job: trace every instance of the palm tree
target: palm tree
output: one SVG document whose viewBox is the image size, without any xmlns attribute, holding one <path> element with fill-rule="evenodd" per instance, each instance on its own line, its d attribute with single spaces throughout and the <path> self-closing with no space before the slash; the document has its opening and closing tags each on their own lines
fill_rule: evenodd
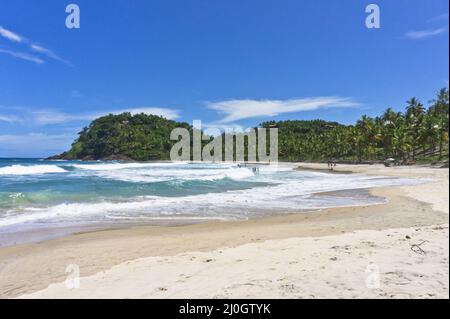
<svg viewBox="0 0 450 319">
<path fill-rule="evenodd" d="M 437 118 L 437 128 L 439 132 L 439 159 L 442 159 L 443 147 L 444 141 L 447 136 L 448 139 L 449 122 L 449 90 L 446 88 L 442 88 L 437 94 L 437 99 L 433 100 L 433 104 L 430 108 L 430 113 Z"/>
<path fill-rule="evenodd" d="M 381 132 L 382 144 L 384 152 L 384 157 L 386 158 L 394 155 L 393 144 L 393 139 L 394 131 L 398 124 L 399 120 L 401 117 L 401 113 L 395 111 L 389 107 L 384 113 L 381 117 L 382 122 L 380 123 L 381 128 Z"/>
<path fill-rule="evenodd" d="M 424 106 L 419 101 L 419 100 L 414 97 L 407 101 L 407 106 L 406 119 L 411 131 L 412 137 L 412 158 L 414 162 L 416 156 L 416 152 L 419 136 L 420 127 L 422 123 L 423 119 L 423 115 L 425 110 Z"/>
<path fill-rule="evenodd" d="M 375 154 L 376 148 L 376 143 L 377 135 L 375 121 L 370 117 L 363 115 L 361 119 L 357 122 L 356 127 L 359 132 L 358 136 L 359 140 L 359 147 L 362 148 L 362 152 L 366 154 L 368 159 L 373 159 L 373 155 Z"/>
</svg>

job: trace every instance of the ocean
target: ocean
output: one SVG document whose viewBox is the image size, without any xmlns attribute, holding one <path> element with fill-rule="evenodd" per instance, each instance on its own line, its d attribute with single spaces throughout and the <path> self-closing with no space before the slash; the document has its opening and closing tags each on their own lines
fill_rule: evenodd
<svg viewBox="0 0 450 319">
<path fill-rule="evenodd" d="M 412 184 L 417 182 L 406 179 L 370 176 L 359 174 L 332 174 L 319 172 L 295 170 L 293 165 L 260 165 L 256 173 L 253 168 L 231 163 L 191 163 L 151 162 L 129 163 L 115 162 L 48 161 L 40 159 L 0 159 L 0 241 L 2 235 L 48 229 L 101 226 L 112 226 L 121 224 L 168 223 L 187 223 L 211 220 L 238 220 L 275 214 L 290 213 L 332 207 L 381 203 L 384 199 L 370 196 L 360 190 L 375 187 Z"/>
</svg>

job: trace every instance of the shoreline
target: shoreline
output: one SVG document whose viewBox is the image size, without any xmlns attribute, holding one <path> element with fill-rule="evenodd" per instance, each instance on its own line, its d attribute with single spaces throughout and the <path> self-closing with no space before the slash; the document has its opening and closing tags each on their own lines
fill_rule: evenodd
<svg viewBox="0 0 450 319">
<path fill-rule="evenodd" d="M 362 198 L 360 203 L 339 205 L 338 203 L 334 206 L 319 208 L 311 208 L 300 210 L 293 212 L 281 213 L 277 210 L 263 215 L 258 215 L 250 217 L 244 217 L 236 219 L 228 219 L 208 217 L 187 217 L 177 218 L 173 217 L 149 218 L 141 221 L 135 220 L 116 222 L 109 222 L 85 224 L 81 224 L 70 226 L 60 226 L 35 228 L 30 230 L 22 229 L 15 232 L 10 232 L 0 233 L 0 248 L 11 247 L 18 245 L 29 244 L 39 244 L 47 241 L 74 235 L 103 231 L 126 229 L 141 227 L 179 227 L 205 223 L 218 223 L 235 222 L 268 218 L 276 216 L 283 216 L 297 214 L 309 214 L 319 212 L 327 209 L 344 208 L 378 205 L 386 203 L 386 199 L 381 196 L 376 196 L 372 194 L 371 188 L 359 188 L 355 189 L 348 189 L 329 191 L 322 191 L 309 195 L 312 197 L 327 197 L 337 199 L 344 198 L 358 201 L 358 197 Z M 369 203 L 363 201 L 374 201 Z"/>
<path fill-rule="evenodd" d="M 343 207 L 363 206 L 367 204 L 378 204 L 383 202 L 383 199 L 370 194 L 369 188 L 353 188 L 328 191 L 319 191 L 311 193 L 309 197 L 329 197 L 330 203 L 328 206 L 290 210 L 284 213 L 280 212 L 280 209 L 273 209 L 269 211 L 262 211 L 258 214 L 251 216 L 243 216 L 234 218 L 228 217 L 200 216 L 187 216 L 179 217 L 175 216 L 167 217 L 162 216 L 137 219 L 126 219 L 118 221 L 113 220 L 97 221 L 61 224 L 38 224 L 34 226 L 23 225 L 20 227 L 0 229 L 0 247 L 8 247 L 22 244 L 35 243 L 39 243 L 80 233 L 136 227 L 149 226 L 159 226 L 168 227 L 189 225 L 193 224 L 211 222 L 241 221 L 249 219 L 267 218 L 268 217 L 281 214 L 290 214 L 314 212 L 325 209 Z M 274 165 L 284 167 L 288 167 L 294 170 L 302 170 L 330 174 L 352 174 L 352 171 L 333 171 L 316 168 L 299 168 L 297 163 L 287 162 L 270 163 L 268 162 L 250 162 L 245 165 Z M 174 163 L 171 161 L 150 161 L 148 162 L 137 162 L 140 163 Z M 367 196 L 359 196 L 361 192 L 367 192 Z M 339 199 L 347 199 L 347 203 L 339 202 Z M 346 192 L 349 196 L 343 196 Z M 333 198 L 337 199 L 333 204 Z"/>
<path fill-rule="evenodd" d="M 220 249 L 229 249 L 252 243 L 262 244 L 268 241 L 279 241 L 291 238 L 320 238 L 326 236 L 336 236 L 365 230 L 378 231 L 396 228 L 405 228 L 431 226 L 448 224 L 448 168 L 434 173 L 435 182 L 413 186 L 377 188 L 369 190 L 372 195 L 387 198 L 386 204 L 333 208 L 308 213 L 279 215 L 242 221 L 220 222 L 212 222 L 183 226 L 166 227 L 150 226 L 140 226 L 121 229 L 102 230 L 75 234 L 39 243 L 20 245 L 0 248 L 0 298 L 14 297 L 44 289 L 50 284 L 63 281 L 66 277 L 65 269 L 68 264 L 78 264 L 83 278 L 132 260 L 154 256 L 171 256 L 191 252 L 210 252 Z M 429 178 L 432 168 L 420 167 L 404 169 L 394 168 L 385 168 L 378 166 L 358 167 L 347 165 L 338 165 L 335 170 L 350 170 L 355 173 L 422 178 Z M 293 165 L 305 165 L 313 168 L 327 165 L 298 163 Z"/>
</svg>

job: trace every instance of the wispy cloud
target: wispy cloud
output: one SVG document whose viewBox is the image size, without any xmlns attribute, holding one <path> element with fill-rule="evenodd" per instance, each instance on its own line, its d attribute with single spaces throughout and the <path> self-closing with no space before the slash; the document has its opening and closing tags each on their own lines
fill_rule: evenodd
<svg viewBox="0 0 450 319">
<path fill-rule="evenodd" d="M 34 51 L 42 54 L 50 58 L 60 62 L 64 63 L 68 65 L 72 65 L 70 62 L 62 58 L 57 55 L 52 51 L 51 50 L 38 45 L 32 44 L 31 43 L 30 49 Z"/>
<path fill-rule="evenodd" d="M 21 36 L 15 33 L 0 26 L 0 36 L 1 36 L 11 41 L 20 43 L 23 42 L 24 38 Z"/>
<path fill-rule="evenodd" d="M 409 31 L 404 34 L 407 38 L 416 40 L 420 39 L 424 39 L 440 35 L 440 34 L 444 34 L 447 30 L 445 27 L 441 27 L 443 28 L 433 29 L 421 30 Z"/>
<path fill-rule="evenodd" d="M 331 96 L 332 97 L 316 97 L 299 99 L 279 100 L 251 100 L 247 99 L 241 100 L 228 100 L 224 101 L 207 103 L 207 107 L 225 115 L 226 116 L 217 122 L 223 123 L 229 123 L 249 118 L 266 117 L 270 117 L 285 113 L 290 113 L 337 107 L 354 107 L 361 104 L 354 102 L 351 98 L 347 98 Z"/>
<path fill-rule="evenodd" d="M 18 117 L 14 116 L 6 115 L 1 115 L 0 113 L 0 121 L 11 123 L 12 123 L 20 121 Z"/>
<path fill-rule="evenodd" d="M 6 54 L 14 57 L 20 59 L 24 60 L 38 64 L 42 64 L 46 62 L 45 61 L 38 57 L 27 53 L 15 51 L 0 49 L 0 53 Z"/>
<path fill-rule="evenodd" d="M 72 64 L 68 61 L 62 58 L 56 54 L 51 50 L 41 45 L 36 44 L 32 41 L 12 31 L 0 26 L 0 36 L 5 38 L 15 43 L 21 43 L 27 45 L 28 49 L 38 54 L 42 55 L 46 57 L 66 64 L 71 66 Z M 45 63 L 43 59 L 30 54 L 11 50 L 2 49 L 0 52 L 5 53 L 18 58 L 39 64 Z"/>
<path fill-rule="evenodd" d="M 62 112 L 56 111 L 37 111 L 31 113 L 32 120 L 35 124 L 39 125 L 60 124 L 74 121 L 78 121 L 91 120 L 95 118 L 95 116 L 91 114 L 70 114 Z"/>
</svg>

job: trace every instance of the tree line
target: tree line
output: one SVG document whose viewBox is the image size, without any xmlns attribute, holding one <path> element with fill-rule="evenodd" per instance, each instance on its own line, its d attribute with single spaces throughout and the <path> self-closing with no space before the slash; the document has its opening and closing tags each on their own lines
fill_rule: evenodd
<svg viewBox="0 0 450 319">
<path fill-rule="evenodd" d="M 311 121 L 295 121 L 265 122 L 260 125 L 264 127 L 279 127 L 279 158 L 294 161 L 325 161 L 330 160 L 360 162 L 369 161 L 381 161 L 391 158 L 401 163 L 426 162 L 448 159 L 449 127 L 449 92 L 447 88 L 443 88 L 438 93 L 427 109 L 417 98 L 412 98 L 407 101 L 404 112 L 397 112 L 388 107 L 383 114 L 374 118 L 364 115 L 353 125 L 342 125 L 335 122 L 327 122 L 319 120 Z"/>
<path fill-rule="evenodd" d="M 400 163 L 426 162 L 448 160 L 449 140 L 449 90 L 443 87 L 426 108 L 417 98 L 410 98 L 406 103 L 404 112 L 397 112 L 388 107 L 384 113 L 374 118 L 364 115 L 353 125 L 344 125 L 334 122 L 319 120 L 305 121 L 301 120 L 269 121 L 259 124 L 263 128 L 278 128 L 278 139 L 279 159 L 289 161 L 329 161 L 329 160 L 354 162 L 381 161 L 391 158 Z M 183 127 L 192 132 L 193 128 L 187 123 L 173 121 L 154 115 L 124 113 L 119 115 L 108 115 L 97 119 L 83 129 L 69 151 L 51 158 L 76 159 L 97 159 L 166 160 L 170 159 L 170 150 L 175 142 L 170 140 L 170 132 L 177 127 Z"/>
</svg>

